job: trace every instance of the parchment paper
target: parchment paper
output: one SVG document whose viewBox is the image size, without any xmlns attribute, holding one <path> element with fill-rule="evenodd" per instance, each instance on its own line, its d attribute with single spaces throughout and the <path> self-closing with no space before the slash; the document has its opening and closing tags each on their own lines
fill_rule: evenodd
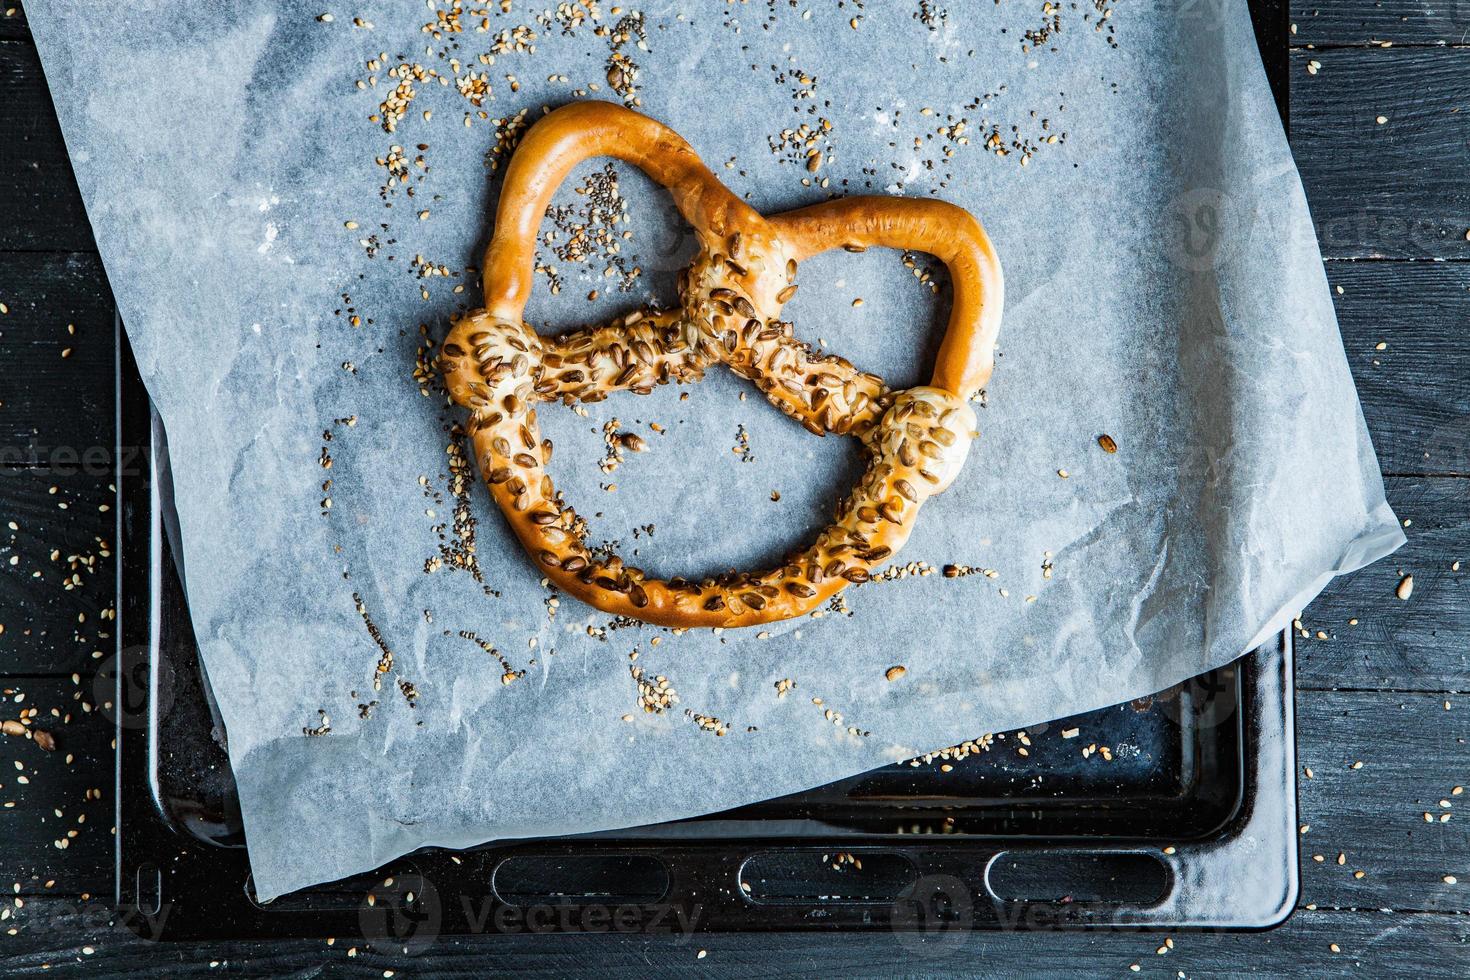
<svg viewBox="0 0 1470 980">
<path fill-rule="evenodd" d="M 948 744 L 1148 694 L 1233 659 L 1278 629 L 1330 579 L 1401 544 L 1351 382 L 1305 200 L 1260 65 L 1243 2 L 1077 2 L 1044 16 L 1037 3 L 672 2 L 493 9 L 374 2 L 332 12 L 291 2 L 53 2 L 27 6 L 97 239 L 143 373 L 169 432 L 191 612 L 227 734 L 261 897 L 370 868 L 418 846 L 589 831 L 688 816 L 799 790 Z M 996 241 L 1009 286 L 999 364 L 980 414 L 982 434 L 959 481 L 926 509 L 890 580 L 848 590 L 842 608 L 766 630 L 676 633 L 618 622 L 545 588 L 471 473 L 454 494 L 452 411 L 426 365 L 451 313 L 478 303 L 477 261 L 515 122 L 575 98 L 632 99 L 683 134 L 729 185 L 767 213 L 854 191 L 943 197 L 973 210 Z M 696 575 L 772 561 L 821 526 L 862 463 L 852 440 L 812 438 L 722 369 L 697 385 L 540 414 L 556 447 L 555 478 L 601 541 L 658 574 Z M 542 260 L 556 272 L 540 275 L 529 316 L 544 331 L 604 320 L 653 297 L 672 304 L 674 275 L 691 248 L 664 194 L 619 164 L 614 196 L 598 160 L 568 181 Z M 877 250 L 807 262 L 790 313 L 799 334 L 902 386 L 925 382 L 946 308 L 936 263 Z M 650 443 L 604 473 L 605 423 Z M 586 261 L 566 251 L 577 224 L 591 229 Z M 472 518 L 479 582 L 457 530 Z"/>
</svg>

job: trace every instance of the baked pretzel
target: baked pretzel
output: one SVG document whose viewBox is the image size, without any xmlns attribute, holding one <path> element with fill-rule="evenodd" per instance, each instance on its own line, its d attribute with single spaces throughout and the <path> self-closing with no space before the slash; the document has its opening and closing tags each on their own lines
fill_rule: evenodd
<svg viewBox="0 0 1470 980">
<path fill-rule="evenodd" d="M 984 229 L 965 209 L 935 200 L 853 196 L 766 218 L 728 191 L 679 135 L 648 117 L 609 102 L 581 102 L 550 112 L 529 130 L 507 169 L 493 233 L 483 264 L 485 307 L 457 319 L 440 352 L 450 398 L 470 411 L 467 427 L 486 483 L 515 534 L 550 582 L 602 611 L 671 627 L 740 627 L 785 620 L 809 612 L 849 584 L 864 581 L 905 544 L 923 502 L 947 488 L 961 470 L 977 427 L 968 401 L 990 378 L 1003 297 L 1001 269 Z M 704 580 L 656 579 L 616 557 L 594 556 L 571 507 L 562 502 L 546 471 L 553 448 L 539 433 L 534 405 L 540 401 L 596 402 L 619 390 L 647 394 L 660 384 L 693 382 L 717 362 L 752 381 L 777 408 L 819 436 L 828 432 L 857 436 L 871 454 L 866 473 L 813 544 L 768 572 L 732 572 Z M 577 163 L 596 156 L 613 156 L 639 167 L 667 190 L 697 236 L 700 251 L 680 277 L 681 308 L 668 311 L 641 309 L 607 324 L 551 337 L 538 336 L 522 319 L 534 278 L 537 231 L 553 193 Z M 798 262 L 838 246 L 854 252 L 877 246 L 930 253 L 946 263 L 953 281 L 953 307 L 930 385 L 893 392 L 876 376 L 798 341 L 779 312 L 795 292 Z"/>
</svg>

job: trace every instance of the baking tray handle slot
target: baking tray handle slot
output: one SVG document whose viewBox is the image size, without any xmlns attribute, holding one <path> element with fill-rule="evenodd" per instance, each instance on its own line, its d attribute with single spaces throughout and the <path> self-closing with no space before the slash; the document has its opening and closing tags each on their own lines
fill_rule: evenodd
<svg viewBox="0 0 1470 980">
<path fill-rule="evenodd" d="M 913 860 L 906 854 L 889 851 L 796 848 L 758 852 L 746 859 L 739 872 L 740 889 L 749 901 L 765 905 L 862 904 L 890 905 L 908 890 L 919 876 Z"/>
<path fill-rule="evenodd" d="M 1165 864 L 1153 855 L 1139 852 L 1101 852 L 1065 849 L 1050 850 L 1015 850 L 1002 852 L 986 865 L 985 884 L 993 900 L 1003 903 L 1044 903 L 1063 904 L 1080 903 L 1144 907 L 1155 905 L 1169 890 L 1171 875 Z"/>
<path fill-rule="evenodd" d="M 619 905 L 660 902 L 668 892 L 670 881 L 668 869 L 659 858 L 644 854 L 606 854 L 602 855 L 515 855 L 501 862 L 492 873 L 492 887 L 498 898 L 509 905 L 526 906 L 545 904 L 566 905 Z"/>
</svg>

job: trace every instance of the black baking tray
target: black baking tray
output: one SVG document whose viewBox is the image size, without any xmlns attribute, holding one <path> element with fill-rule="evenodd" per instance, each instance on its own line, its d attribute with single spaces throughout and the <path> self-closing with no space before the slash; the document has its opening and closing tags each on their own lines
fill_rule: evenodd
<svg viewBox="0 0 1470 980">
<path fill-rule="evenodd" d="M 586 836 L 492 844 L 464 851 L 424 849 L 368 874 L 260 903 L 253 896 L 236 792 L 223 742 L 223 729 L 201 668 L 174 553 L 166 443 L 120 327 L 118 331 L 118 534 L 120 566 L 116 657 L 102 674 L 117 725 L 117 904 L 121 919 L 140 935 L 160 940 L 359 935 L 404 946 L 441 936 L 534 931 L 683 931 L 890 930 L 930 941 L 976 929 L 1113 928 L 1262 929 L 1284 922 L 1298 896 L 1292 648 L 1287 632 L 1235 663 L 1149 698 L 1028 729 L 1025 757 L 1016 731 L 961 759 L 890 766 L 807 792 L 677 823 Z M 1285 118 L 1286 13 L 1281 2 L 1253 2 L 1261 46 Z M 1113 758 L 1080 752 L 1085 743 L 1108 747 Z"/>
</svg>

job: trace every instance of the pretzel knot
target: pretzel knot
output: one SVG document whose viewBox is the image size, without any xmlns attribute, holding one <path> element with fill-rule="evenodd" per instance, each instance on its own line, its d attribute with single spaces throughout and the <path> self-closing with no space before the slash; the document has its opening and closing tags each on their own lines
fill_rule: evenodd
<svg viewBox="0 0 1470 980">
<path fill-rule="evenodd" d="M 486 483 L 517 537 L 551 582 L 600 610 L 673 627 L 736 627 L 779 621 L 809 612 L 849 584 L 862 582 L 904 545 L 926 500 L 948 488 L 964 464 L 977 424 L 968 400 L 989 378 L 1002 303 L 1002 272 L 980 223 L 961 208 L 934 200 L 852 197 L 765 218 L 720 184 L 683 139 L 656 121 L 608 102 L 570 104 L 547 115 L 528 131 L 507 171 L 493 234 L 483 265 L 485 307 L 458 319 L 441 349 L 440 362 L 452 400 L 470 410 L 467 427 Z M 858 437 L 870 453 L 866 473 L 811 545 L 768 572 L 733 572 L 699 581 L 654 578 L 616 557 L 595 556 L 583 540 L 585 526 L 559 497 L 546 470 L 553 448 L 539 433 L 534 405 L 547 400 L 596 402 L 619 390 L 647 394 L 660 384 L 694 382 L 719 363 L 754 383 L 778 409 L 819 436 L 830 432 Z M 539 337 L 522 319 L 533 280 L 536 233 L 552 194 L 576 164 L 593 156 L 613 156 L 637 166 L 666 188 L 697 236 L 700 251 L 680 279 L 680 309 L 643 309 L 607 324 L 552 337 Z M 798 262 L 838 246 L 854 252 L 875 245 L 931 253 L 947 264 L 953 283 L 953 307 L 930 385 L 898 392 L 839 357 L 819 354 L 794 337 L 780 310 L 795 292 Z"/>
</svg>

